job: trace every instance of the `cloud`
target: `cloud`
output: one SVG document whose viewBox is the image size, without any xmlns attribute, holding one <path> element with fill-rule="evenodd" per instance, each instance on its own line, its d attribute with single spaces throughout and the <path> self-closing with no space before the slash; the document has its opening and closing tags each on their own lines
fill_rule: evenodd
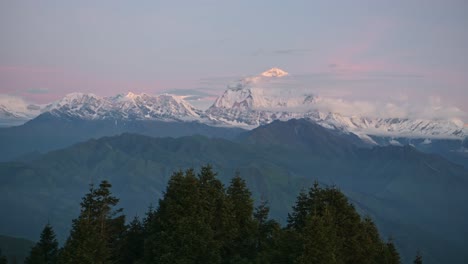
<svg viewBox="0 0 468 264">
<path fill-rule="evenodd" d="M 359 116 L 375 118 L 403 118 L 414 119 L 437 120 L 465 120 L 468 118 L 468 114 L 457 107 L 444 105 L 438 100 L 430 96 L 428 98 L 426 103 L 417 104 L 406 101 L 397 102 L 352 100 L 347 100 L 340 98 L 319 97 L 313 108 L 322 112 L 327 112 L 338 113 L 344 116 Z"/>
<path fill-rule="evenodd" d="M 218 93 L 219 89 L 218 89 L 213 94 L 213 90 L 208 88 L 196 88 L 192 89 L 175 89 L 164 91 L 171 94 L 172 94 L 181 96 L 196 108 L 204 110 L 211 106 L 219 95 Z"/>
<path fill-rule="evenodd" d="M 4 65 L 0 65 L 0 72 L 11 73 L 54 73 L 61 72 L 57 69 L 48 67 L 36 67 L 18 66 Z"/>
<path fill-rule="evenodd" d="M 312 51 L 311 49 L 276 49 L 278 50 L 274 50 L 270 53 L 281 55 L 286 54 L 286 55 L 293 54 L 301 54 L 308 53 Z"/>
<path fill-rule="evenodd" d="M 26 117 L 30 118 L 34 117 L 38 115 L 40 111 L 40 106 L 31 104 L 22 98 L 17 96 L 8 95 L 4 94 L 0 94 L 0 104 L 21 117 L 25 118 Z"/>
<path fill-rule="evenodd" d="M 51 91 L 49 89 L 45 88 L 30 88 L 32 89 L 28 89 L 24 92 L 31 94 L 47 94 Z"/>
<path fill-rule="evenodd" d="M 3 105 L 9 108 L 11 107 L 15 107 L 21 105 L 27 105 L 27 103 L 23 98 L 16 96 L 8 95 L 4 94 L 0 94 L 0 105 Z"/>
<path fill-rule="evenodd" d="M 291 48 L 279 49 L 267 50 L 260 48 L 251 53 L 252 56 L 262 56 L 291 55 L 301 55 L 312 52 L 312 49 L 300 48 Z"/>
<path fill-rule="evenodd" d="M 200 89 L 176 89 L 168 90 L 165 92 L 176 95 L 189 96 L 197 96 L 201 97 L 206 96 L 213 96 L 213 94 L 200 90 L 203 88 L 198 88 Z"/>
</svg>

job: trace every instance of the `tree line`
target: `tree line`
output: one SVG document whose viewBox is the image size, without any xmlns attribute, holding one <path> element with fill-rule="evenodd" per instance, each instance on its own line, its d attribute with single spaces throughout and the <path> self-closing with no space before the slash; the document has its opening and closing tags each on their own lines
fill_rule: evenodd
<svg viewBox="0 0 468 264">
<path fill-rule="evenodd" d="M 218 178 L 210 166 L 203 166 L 198 174 L 192 169 L 174 173 L 170 179 L 163 197 L 159 201 L 157 208 L 150 207 L 142 219 L 135 217 L 127 224 L 122 209 L 118 207 L 119 199 L 112 195 L 110 182 L 102 181 L 97 188 L 91 185 L 88 193 L 82 198 L 80 214 L 72 223 L 70 234 L 63 247 L 59 248 L 52 226 L 47 224 L 41 234 L 39 242 L 33 247 L 25 263 L 30 264 L 60 264 L 155 263 L 167 264 L 178 263 L 182 264 L 199 263 L 239 264 L 296 263 L 300 264 L 327 263 L 372 263 L 393 264 L 400 263 L 400 256 L 391 240 L 387 241 L 382 240 L 374 223 L 369 217 L 362 218 L 341 191 L 334 187 L 321 187 L 317 182 L 310 189 L 299 194 L 291 212 L 288 216 L 287 225 L 283 227 L 276 221 L 269 218 L 269 206 L 264 200 L 256 208 L 251 194 L 244 180 L 238 175 L 232 178 L 227 188 Z M 419 253 L 413 263 L 423 263 Z"/>
</svg>

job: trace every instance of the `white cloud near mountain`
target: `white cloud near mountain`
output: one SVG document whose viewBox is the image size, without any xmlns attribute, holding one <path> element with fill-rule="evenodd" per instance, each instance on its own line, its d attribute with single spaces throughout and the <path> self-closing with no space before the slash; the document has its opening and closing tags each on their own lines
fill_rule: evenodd
<svg viewBox="0 0 468 264">
<path fill-rule="evenodd" d="M 444 106 L 440 104 L 433 104 L 428 101 L 425 103 L 415 104 L 411 104 L 407 102 L 393 102 L 371 101 L 354 101 L 337 98 L 321 98 L 316 104 L 316 111 L 339 113 L 346 116 L 361 116 L 387 118 L 400 118 L 423 119 L 437 120 L 444 119 L 451 119 L 456 118 L 465 120 L 467 118 L 467 114 L 458 108 L 451 106 Z"/>
<path fill-rule="evenodd" d="M 36 114 L 37 111 L 38 113 L 38 106 L 30 103 L 25 100 L 21 97 L 3 94 L 0 94 L 0 105 L 12 111 L 21 115 L 22 116 L 30 116 Z"/>
<path fill-rule="evenodd" d="M 434 95 L 429 87 L 425 90 L 412 88 L 414 82 L 424 81 L 424 77 L 419 75 L 392 73 L 379 73 L 348 76 L 324 72 L 312 74 L 291 74 L 282 78 L 278 78 L 256 84 L 269 93 L 294 93 L 300 96 L 311 93 L 319 98 L 313 105 L 314 109 L 323 112 L 333 112 L 348 116 L 361 116 L 389 118 L 436 119 L 460 119 L 468 124 L 468 114 L 456 106 L 450 104 L 441 96 Z M 227 87 L 234 87 L 247 78 L 239 77 L 237 82 L 235 77 L 224 77 L 201 81 L 207 88 L 197 88 L 198 92 L 207 94 L 196 97 L 198 105 L 206 109 L 213 103 L 213 97 L 221 95 Z M 310 106 L 300 107 L 294 111 L 310 111 Z M 195 93 L 187 93 L 188 96 Z"/>
</svg>

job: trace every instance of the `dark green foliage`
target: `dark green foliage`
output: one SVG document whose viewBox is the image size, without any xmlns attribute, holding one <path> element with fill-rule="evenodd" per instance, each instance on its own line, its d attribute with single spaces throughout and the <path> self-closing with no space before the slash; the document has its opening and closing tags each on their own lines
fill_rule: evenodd
<svg viewBox="0 0 468 264">
<path fill-rule="evenodd" d="M 73 221 L 72 229 L 69 237 L 66 242 L 60 257 L 60 263 L 114 263 L 119 261 L 121 256 L 122 237 L 123 237 L 125 217 L 121 213 L 122 209 L 114 210 L 119 200 L 110 194 L 111 184 L 106 181 L 102 181 L 97 190 L 91 185 L 89 192 L 83 199 L 81 203 L 81 212 L 78 218 Z"/>
<path fill-rule="evenodd" d="M 262 201 L 259 206 L 255 210 L 254 215 L 254 219 L 257 226 L 256 229 L 256 241 L 255 250 L 256 252 L 255 263 L 272 263 L 274 260 L 274 255 L 276 252 L 277 244 L 281 230 L 280 224 L 273 220 L 268 219 L 269 213 L 269 208 L 266 201 Z"/>
<path fill-rule="evenodd" d="M 289 251 L 290 260 L 297 259 L 299 263 L 400 263 L 398 253 L 391 242 L 385 243 L 381 240 L 374 224 L 369 217 L 362 219 L 344 195 L 337 188 L 321 188 L 316 182 L 308 193 L 301 192 L 293 208 L 293 212 L 289 215 L 287 229 L 296 234 L 290 236 L 291 243 L 300 247 Z"/>
<path fill-rule="evenodd" d="M 144 253 L 145 230 L 144 226 L 136 216 L 130 223 L 127 227 L 127 229 L 124 235 L 124 240 L 122 248 L 121 257 L 121 263 L 130 263 L 128 264 L 136 263 L 140 263 L 143 261 Z"/>
<path fill-rule="evenodd" d="M 227 197 L 232 206 L 233 228 L 235 231 L 231 241 L 226 242 L 230 252 L 226 256 L 226 258 L 236 260 L 235 263 L 243 263 L 254 257 L 255 253 L 255 223 L 253 217 L 253 200 L 244 180 L 237 174 L 231 181 L 227 191 Z"/>
<path fill-rule="evenodd" d="M 255 209 L 251 193 L 244 180 L 237 174 L 226 189 L 218 179 L 210 166 L 204 166 L 196 176 L 193 169 L 174 173 L 170 179 L 165 193 L 156 210 L 151 206 L 142 222 L 136 216 L 128 225 L 124 225 L 125 218 L 120 209 L 114 209 L 119 200 L 110 193 L 111 184 L 104 180 L 97 190 L 92 186 L 81 202 L 81 212 L 78 218 L 74 220 L 70 236 L 60 254 L 58 263 L 80 263 L 88 264 L 127 263 L 190 264 L 194 263 L 221 264 L 282 264 L 295 263 L 299 264 L 318 263 L 328 264 L 363 263 L 372 263 L 394 264 L 400 263 L 399 255 L 391 241 L 386 243 L 382 242 L 376 227 L 370 218 L 361 219 L 354 208 L 337 188 L 321 188 L 317 183 L 307 192 L 301 192 L 291 213 L 288 218 L 288 226 L 282 229 L 276 221 L 269 219 L 269 207 L 267 201 L 262 201 Z M 56 263 L 57 243 L 51 227 L 47 225 L 41 235 L 41 241 L 31 250 L 31 254 L 26 263 Z"/>
<path fill-rule="evenodd" d="M 420 252 L 418 251 L 415 258 L 413 262 L 415 264 L 421 264 L 423 263 L 422 258 L 422 256 Z"/>
<path fill-rule="evenodd" d="M 394 264 L 401 263 L 400 257 L 398 252 L 396 249 L 394 244 L 392 240 L 391 239 L 387 242 L 386 246 L 388 247 L 386 248 L 387 254 L 387 259 L 385 263 Z"/>
<path fill-rule="evenodd" d="M 340 260 L 339 238 L 337 236 L 337 230 L 333 223 L 333 220 L 331 214 L 327 209 L 322 216 L 316 215 L 309 216 L 306 221 L 305 226 L 302 231 L 302 243 L 303 251 L 298 260 L 300 264 L 315 263 L 331 264 L 334 263 L 343 263 Z"/>
<path fill-rule="evenodd" d="M 233 178 L 226 190 L 210 167 L 203 167 L 196 178 L 192 170 L 175 173 L 170 180 L 164 198 L 160 200 L 157 212 L 150 210 L 147 217 L 148 235 L 145 244 L 145 259 L 147 263 L 298 263 L 399 263 L 399 255 L 391 242 L 385 243 L 381 240 L 376 227 L 369 217 L 362 219 L 344 195 L 336 188 L 321 188 L 317 183 L 307 192 L 301 193 L 288 219 L 288 226 L 282 230 L 277 222 L 268 219 L 269 209 L 266 202 L 262 202 L 254 211 L 251 194 L 242 178 L 238 174 Z"/>
<path fill-rule="evenodd" d="M 31 250 L 30 255 L 26 258 L 25 263 L 28 264 L 53 264 L 57 263 L 58 251 L 58 243 L 54 232 L 51 225 L 47 224 L 44 228 L 40 236 L 40 240 Z"/>
<path fill-rule="evenodd" d="M 220 259 L 220 254 L 219 245 L 214 238 L 214 232 L 211 227 L 206 208 L 201 196 L 200 182 L 192 170 L 187 170 L 185 173 L 181 172 L 175 173 L 170 180 L 164 197 L 159 203 L 159 207 L 156 213 L 155 219 L 151 224 L 151 232 L 145 245 L 146 257 L 146 262 L 157 263 L 219 263 Z"/>
<path fill-rule="evenodd" d="M 254 215 L 253 208 L 253 200 L 244 180 L 239 176 L 234 177 L 226 190 L 223 185 L 216 177 L 210 166 L 201 167 L 200 173 L 195 177 L 193 170 L 175 173 L 171 178 L 163 198 L 159 202 L 159 206 L 156 212 L 149 210 L 146 225 L 148 234 L 144 247 L 146 263 L 270 263 L 275 244 L 274 240 L 280 231 L 280 226 L 274 221 L 268 219 L 268 208 L 265 203 L 260 205 Z"/>
</svg>

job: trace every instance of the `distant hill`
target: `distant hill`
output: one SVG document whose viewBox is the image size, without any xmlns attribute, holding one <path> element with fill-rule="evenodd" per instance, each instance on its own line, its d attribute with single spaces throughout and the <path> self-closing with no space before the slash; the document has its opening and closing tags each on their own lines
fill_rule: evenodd
<svg viewBox="0 0 468 264">
<path fill-rule="evenodd" d="M 76 143 L 99 137 L 116 135 L 128 132 L 157 137 L 177 137 L 193 135 L 203 135 L 209 137 L 233 138 L 245 130 L 238 128 L 227 128 L 210 126 L 196 122 L 161 121 L 153 120 L 113 120 L 109 119 L 103 120 L 88 120 L 76 118 L 56 116 L 50 113 L 44 113 L 36 118 L 20 126 L 4 128 L 0 128 L 0 145 L 2 149 L 0 152 L 0 161 L 9 161 L 29 155 L 35 152 L 45 152 L 66 147 Z"/>
<path fill-rule="evenodd" d="M 155 138 L 132 134 L 127 134 L 90 140 L 67 148 L 32 157 L 27 161 L 0 163 L 0 205 L 7 213 L 0 221 L 0 233 L 34 238 L 49 219 L 62 241 L 67 234 L 71 219 L 78 214 L 78 203 L 91 182 L 96 184 L 102 179 L 108 179 L 113 185 L 113 191 L 119 197 L 127 215 L 143 214 L 151 201 L 155 204 L 160 197 L 170 175 L 175 171 L 210 163 L 220 174 L 220 179 L 227 182 L 237 171 L 245 178 L 257 201 L 263 198 L 269 200 L 273 218 L 285 220 L 299 190 L 309 186 L 316 180 L 327 185 L 337 185 L 350 199 L 361 213 L 371 215 L 384 235 L 393 236 L 405 260 L 412 258 L 418 248 L 431 259 L 424 263 L 462 263 L 467 256 L 464 248 L 468 230 L 466 223 L 468 216 L 467 201 L 468 173 L 462 166 L 452 163 L 437 155 L 421 153 L 411 146 L 391 146 L 368 148 L 359 148 L 357 139 L 350 135 L 337 133 L 303 120 L 292 120 L 285 122 L 277 122 L 246 132 L 233 141 L 224 139 L 195 136 L 176 138 Z"/>
<path fill-rule="evenodd" d="M 29 255 L 31 248 L 34 246 L 35 242 L 26 239 L 0 235 L 0 247 L 2 250 L 2 254 L 6 256 L 8 260 L 8 263 L 14 263 L 14 259 L 19 263 L 23 263 L 25 258 Z"/>
</svg>

